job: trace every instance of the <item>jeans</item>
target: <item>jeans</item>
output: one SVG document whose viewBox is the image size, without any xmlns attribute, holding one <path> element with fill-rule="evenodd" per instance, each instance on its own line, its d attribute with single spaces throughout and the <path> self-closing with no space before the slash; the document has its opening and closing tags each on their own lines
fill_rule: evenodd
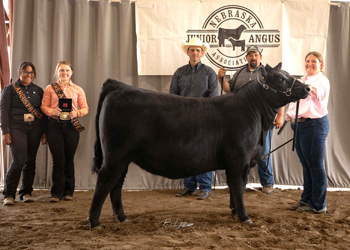
<svg viewBox="0 0 350 250">
<path fill-rule="evenodd" d="M 42 121 L 36 118 L 33 122 L 24 122 L 22 118 L 17 120 L 11 119 L 10 122 L 10 128 L 11 144 L 9 145 L 12 157 L 12 162 L 6 176 L 3 194 L 4 198 L 11 197 L 15 199 L 16 192 L 20 177 L 22 172 L 22 184 L 19 190 L 19 195 L 20 199 L 27 194 L 31 195 L 33 183 L 35 175 L 36 163 L 36 156 L 41 139 L 43 130 L 42 129 Z"/>
<path fill-rule="evenodd" d="M 200 174 L 196 176 L 192 176 L 190 177 L 184 178 L 184 187 L 194 192 L 196 191 L 197 187 L 197 183 L 198 181 L 200 191 L 205 191 L 209 193 L 210 193 L 211 189 L 212 179 L 212 172 L 205 172 L 207 173 Z"/>
<path fill-rule="evenodd" d="M 79 133 L 72 124 L 71 122 L 59 122 L 54 119 L 50 119 L 49 121 L 47 138 L 51 154 L 52 154 L 53 164 L 52 180 L 51 195 L 52 197 L 62 199 L 65 195 L 73 196 L 75 185 L 74 158 L 75 153 L 77 148 L 80 136 Z"/>
<path fill-rule="evenodd" d="M 326 116 L 316 119 L 306 119 L 304 122 L 298 123 L 295 148 L 298 156 L 303 168 L 303 175 L 304 181 L 303 185 L 304 189 L 300 201 L 308 204 L 311 209 L 318 211 L 326 207 L 327 177 L 324 164 L 325 152 L 325 143 L 329 130 L 329 124 L 328 117 Z M 295 125 L 291 125 L 292 129 L 295 130 Z"/>
<path fill-rule="evenodd" d="M 260 179 L 261 185 L 264 186 L 273 186 L 274 184 L 274 180 L 272 166 L 271 159 L 271 155 L 270 155 L 268 156 L 267 156 L 263 159 L 259 160 L 258 165 L 258 172 Z M 273 130 L 273 127 L 267 131 L 267 136 L 266 134 L 265 141 L 263 151 L 263 155 L 264 155 L 270 152 L 270 148 Z"/>
</svg>

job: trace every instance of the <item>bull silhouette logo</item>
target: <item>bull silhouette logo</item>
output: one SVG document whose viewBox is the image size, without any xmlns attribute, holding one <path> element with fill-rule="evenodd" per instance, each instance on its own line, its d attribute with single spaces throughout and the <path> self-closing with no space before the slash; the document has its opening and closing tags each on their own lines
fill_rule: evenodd
<svg viewBox="0 0 350 250">
<path fill-rule="evenodd" d="M 67 108 L 68 107 L 68 103 L 63 103 L 63 108 Z"/>
<path fill-rule="evenodd" d="M 243 31 L 247 28 L 242 24 L 238 28 L 234 29 L 229 29 L 221 28 L 217 29 L 219 30 L 218 33 L 219 47 L 225 47 L 225 42 L 226 38 L 229 42 L 231 42 L 233 49 L 233 51 L 235 51 L 235 47 L 241 47 L 241 51 L 245 51 L 245 40 L 239 40 Z"/>
<path fill-rule="evenodd" d="M 216 9 L 205 19 L 201 28 L 195 28 L 187 30 L 187 44 L 193 37 L 197 37 L 202 41 L 209 45 L 208 52 L 204 55 L 212 65 L 218 68 L 222 68 L 223 67 L 230 71 L 236 71 L 244 67 L 247 62 L 246 57 L 247 47 L 254 45 L 259 46 L 262 48 L 278 48 L 281 44 L 281 35 L 279 30 L 280 24 L 276 23 L 271 26 L 265 27 L 257 14 L 247 7 L 238 5 L 225 5 Z"/>
<path fill-rule="evenodd" d="M 245 51 L 245 40 L 236 40 L 230 37 L 230 38 L 227 39 L 231 42 L 233 49 L 233 51 L 235 51 L 235 47 L 239 47 L 239 46 L 241 47 L 241 51 Z"/>
</svg>

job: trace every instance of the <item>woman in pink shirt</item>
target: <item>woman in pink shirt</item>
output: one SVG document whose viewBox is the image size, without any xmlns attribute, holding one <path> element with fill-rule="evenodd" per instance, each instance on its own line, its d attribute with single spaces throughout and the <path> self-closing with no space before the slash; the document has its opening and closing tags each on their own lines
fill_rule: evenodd
<svg viewBox="0 0 350 250">
<path fill-rule="evenodd" d="M 67 61 L 61 61 L 57 64 L 55 74 L 59 80 L 55 83 L 51 84 L 47 86 L 44 92 L 41 108 L 42 112 L 49 117 L 47 136 L 48 143 L 53 160 L 52 185 L 50 202 L 57 202 L 62 199 L 67 200 L 72 200 L 75 186 L 74 163 L 74 157 L 80 137 L 79 133 L 84 129 L 77 119 L 87 114 L 89 109 L 87 103 L 85 94 L 82 88 L 78 86 L 71 81 L 71 77 L 73 73 L 73 66 Z M 63 107 L 70 107 L 69 99 L 71 99 L 71 112 L 62 112 Z M 59 99 L 63 99 L 60 104 L 62 109 L 59 106 Z"/>
<path fill-rule="evenodd" d="M 307 98 L 300 100 L 300 104 L 298 116 L 298 124 L 296 140 L 296 151 L 303 168 L 304 189 L 299 202 L 291 207 L 291 210 L 304 211 L 315 213 L 325 213 L 327 210 L 326 202 L 327 184 L 327 176 L 324 165 L 325 149 L 325 143 L 329 130 L 328 112 L 327 107 L 329 97 L 330 85 L 329 81 L 322 71 L 324 64 L 323 56 L 319 52 L 312 51 L 307 54 L 305 58 L 305 64 L 306 76 L 302 77 L 303 82 L 310 85 L 311 89 L 310 95 Z M 286 113 L 286 120 L 290 120 L 292 129 L 295 130 L 296 103 L 291 103 Z"/>
</svg>

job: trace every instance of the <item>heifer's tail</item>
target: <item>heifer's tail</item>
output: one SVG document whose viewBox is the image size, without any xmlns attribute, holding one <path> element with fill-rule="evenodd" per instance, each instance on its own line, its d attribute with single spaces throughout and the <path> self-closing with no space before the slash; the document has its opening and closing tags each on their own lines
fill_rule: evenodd
<svg viewBox="0 0 350 250">
<path fill-rule="evenodd" d="M 107 94 L 118 87 L 117 83 L 116 81 L 111 79 L 107 79 L 103 85 L 100 95 L 96 114 L 95 119 L 95 129 L 96 137 L 94 147 L 94 156 L 92 161 L 92 165 L 91 167 L 92 173 L 98 173 L 102 167 L 103 159 L 99 129 L 99 120 L 102 107 L 105 98 Z"/>
</svg>

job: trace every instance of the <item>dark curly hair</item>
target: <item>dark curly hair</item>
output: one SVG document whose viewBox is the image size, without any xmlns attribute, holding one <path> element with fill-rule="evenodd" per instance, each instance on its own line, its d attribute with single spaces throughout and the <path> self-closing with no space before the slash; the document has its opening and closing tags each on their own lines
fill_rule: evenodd
<svg viewBox="0 0 350 250">
<path fill-rule="evenodd" d="M 33 63 L 28 61 L 24 61 L 19 65 L 18 69 L 19 75 L 20 78 L 20 74 L 24 71 L 27 66 L 30 66 L 32 69 L 34 73 L 34 80 L 36 77 L 36 71 L 35 67 Z"/>
</svg>

